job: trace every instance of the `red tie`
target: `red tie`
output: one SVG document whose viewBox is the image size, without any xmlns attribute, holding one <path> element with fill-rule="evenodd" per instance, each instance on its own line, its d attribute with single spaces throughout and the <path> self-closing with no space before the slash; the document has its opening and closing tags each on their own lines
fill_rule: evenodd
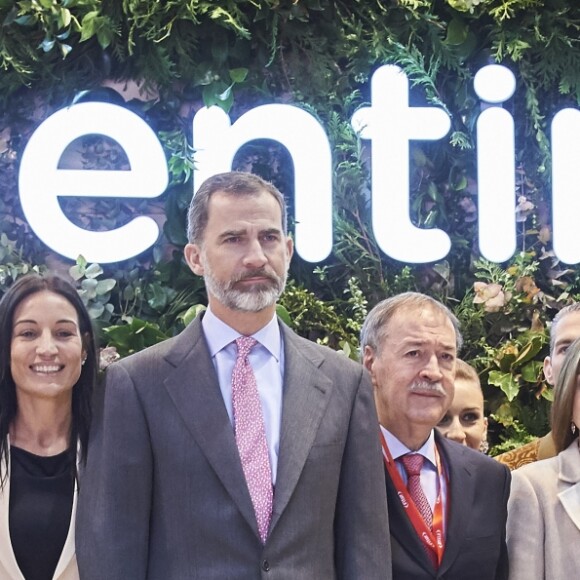
<svg viewBox="0 0 580 580">
<path fill-rule="evenodd" d="M 272 477 L 267 445 L 263 415 L 257 388 L 256 378 L 248 359 L 248 354 L 257 341 L 251 337 L 242 337 L 235 340 L 238 352 L 232 375 L 232 399 L 236 440 L 246 481 L 256 516 L 258 528 L 262 543 L 266 541 L 271 517 L 273 500 Z"/>
<path fill-rule="evenodd" d="M 424 457 L 418 453 L 404 455 L 401 459 L 408 477 L 407 487 L 411 498 L 414 502 L 417 508 L 428 528 L 432 528 L 433 515 L 428 501 L 421 486 L 420 477 L 420 472 L 424 462 Z"/>
</svg>

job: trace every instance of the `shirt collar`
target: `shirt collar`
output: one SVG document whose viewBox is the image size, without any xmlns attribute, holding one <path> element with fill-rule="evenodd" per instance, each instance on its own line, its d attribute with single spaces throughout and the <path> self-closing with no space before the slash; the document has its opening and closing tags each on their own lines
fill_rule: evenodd
<svg viewBox="0 0 580 580">
<path fill-rule="evenodd" d="M 433 466 L 437 465 L 436 460 L 434 431 L 432 430 L 427 440 L 419 450 L 413 451 L 407 447 L 390 432 L 380 424 L 381 430 L 385 438 L 387 445 L 392 456 L 395 461 L 404 455 L 410 453 L 419 453 L 429 460 Z"/>
<path fill-rule="evenodd" d="M 211 356 L 213 357 L 220 351 L 242 335 L 225 323 L 212 312 L 210 307 L 208 307 L 202 319 L 202 325 L 203 329 Z M 281 339 L 280 330 L 277 318 L 275 314 L 270 321 L 270 322 L 251 336 L 264 347 L 279 361 L 281 353 Z"/>
</svg>

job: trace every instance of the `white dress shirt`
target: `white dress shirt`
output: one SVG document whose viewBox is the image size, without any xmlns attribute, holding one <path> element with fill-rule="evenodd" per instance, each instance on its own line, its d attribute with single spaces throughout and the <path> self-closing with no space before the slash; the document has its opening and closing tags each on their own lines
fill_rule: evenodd
<svg viewBox="0 0 580 580">
<path fill-rule="evenodd" d="M 408 479 L 406 471 L 401 461 L 396 461 L 403 456 L 410 453 L 417 453 L 421 455 L 425 458 L 420 474 L 421 486 L 433 513 L 439 490 L 441 490 L 443 513 L 443 530 L 445 531 L 447 511 L 447 481 L 445 475 L 445 467 L 443 463 L 443 459 L 441 456 L 442 470 L 441 477 L 438 476 L 436 464 L 435 443 L 434 433 L 432 430 L 429 437 L 420 449 L 413 451 L 408 448 L 390 432 L 381 425 L 380 427 L 385 439 L 390 452 L 405 485 Z"/>
<path fill-rule="evenodd" d="M 249 355 L 249 361 L 255 375 L 264 419 L 265 429 L 272 475 L 272 482 L 275 486 L 279 449 L 282 408 L 284 369 L 284 344 L 277 318 L 275 315 L 267 325 L 251 336 L 258 342 L 252 349 Z M 232 425 L 234 424 L 231 379 L 237 355 L 237 348 L 234 341 L 242 335 L 214 315 L 209 306 L 202 320 L 202 325 L 217 376 L 224 403 Z"/>
</svg>

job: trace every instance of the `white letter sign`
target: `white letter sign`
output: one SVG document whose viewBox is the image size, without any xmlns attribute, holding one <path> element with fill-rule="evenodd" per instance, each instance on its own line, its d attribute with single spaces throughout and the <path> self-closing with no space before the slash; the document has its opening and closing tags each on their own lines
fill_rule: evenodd
<svg viewBox="0 0 580 580">
<path fill-rule="evenodd" d="M 558 112 L 554 117 L 551 128 L 552 148 L 552 201 L 553 223 L 553 246 L 556 256 L 563 262 L 569 264 L 576 264 L 580 262 L 580 182 L 578 173 L 580 166 L 580 110 L 567 108 Z"/>
<path fill-rule="evenodd" d="M 516 249 L 516 230 L 515 211 L 516 205 L 514 123 L 511 114 L 500 106 L 489 106 L 482 111 L 477 120 L 478 211 L 479 250 L 483 256 L 493 262 L 503 262 L 512 257 Z M 477 71 L 474 80 L 474 88 L 477 95 L 487 103 L 500 104 L 512 97 L 516 86 L 514 74 L 506 67 L 499 65 L 488 65 Z"/>
<path fill-rule="evenodd" d="M 22 209 L 32 229 L 42 241 L 56 252 L 74 260 L 81 254 L 90 262 L 107 263 L 121 261 L 135 256 L 152 246 L 159 235 L 159 228 L 151 217 L 137 216 L 125 225 L 110 231 L 89 231 L 73 224 L 63 213 L 58 201 L 61 196 L 88 197 L 153 198 L 163 194 L 168 184 L 167 162 L 161 144 L 148 124 L 134 113 L 122 107 L 106 103 L 86 102 L 59 110 L 44 121 L 30 138 L 22 157 L 19 180 Z M 91 134 L 101 134 L 115 140 L 125 151 L 131 167 L 130 171 L 92 170 L 75 170 L 57 169 L 60 158 L 67 146 L 77 138 Z"/>
<path fill-rule="evenodd" d="M 410 217 L 409 182 L 409 140 L 433 140 L 443 138 L 450 129 L 450 119 L 443 109 L 432 107 L 410 107 L 408 97 L 409 89 L 407 77 L 398 66 L 388 65 L 379 68 L 373 75 L 371 83 L 372 106 L 358 109 L 350 122 L 361 138 L 372 140 L 371 162 L 372 166 L 372 222 L 373 232 L 379 246 L 387 255 L 402 262 L 415 263 L 431 262 L 444 258 L 449 252 L 451 245 L 449 236 L 440 229 L 421 229 L 412 224 Z"/>
<path fill-rule="evenodd" d="M 156 222 L 148 216 L 136 216 L 129 223 L 109 231 L 90 231 L 74 225 L 61 210 L 59 197 L 154 198 L 162 194 L 168 185 L 167 161 L 162 147 L 154 131 L 137 114 L 116 105 L 89 101 L 55 112 L 35 130 L 22 155 L 19 178 L 19 193 L 24 215 L 35 234 L 55 252 L 73 260 L 81 254 L 90 262 L 110 263 L 126 260 L 152 247 L 160 233 Z M 371 106 L 362 107 L 352 116 L 351 125 L 361 138 L 371 141 L 371 228 L 381 252 L 402 263 L 427 263 L 445 259 L 451 248 L 450 235 L 438 228 L 419 228 L 411 222 L 409 141 L 442 139 L 452 126 L 446 110 L 435 106 L 417 107 L 409 104 L 409 80 L 401 68 L 394 65 L 378 67 L 371 79 Z M 228 114 L 216 106 L 199 110 L 192 119 L 194 153 L 193 194 L 204 180 L 218 173 L 230 171 L 236 154 L 245 144 L 258 139 L 272 139 L 287 148 L 294 167 L 295 249 L 303 260 L 313 263 L 324 261 L 331 253 L 333 242 L 332 156 L 328 137 L 319 121 L 305 109 L 285 104 L 267 104 L 250 109 L 232 123 Z M 517 249 L 516 218 L 515 126 L 511 112 L 502 106 L 515 93 L 516 77 L 505 65 L 484 65 L 474 76 L 474 91 L 482 102 L 476 128 L 479 251 L 489 261 L 502 263 L 510 259 Z M 560 260 L 569 264 L 580 263 L 580 230 L 576 223 L 580 214 L 580 181 L 577 176 L 580 165 L 580 111 L 569 107 L 556 113 L 552 122 L 552 167 L 553 251 Z M 63 153 L 74 140 L 92 134 L 107 136 L 123 147 L 129 161 L 130 171 L 58 169 Z"/>
</svg>

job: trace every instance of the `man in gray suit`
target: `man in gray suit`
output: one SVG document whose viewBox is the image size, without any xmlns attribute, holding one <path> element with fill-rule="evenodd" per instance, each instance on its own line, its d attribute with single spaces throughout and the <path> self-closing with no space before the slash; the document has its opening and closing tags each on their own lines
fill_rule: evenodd
<svg viewBox="0 0 580 580">
<path fill-rule="evenodd" d="M 274 186 L 251 174 L 231 172 L 214 176 L 201 185 L 189 208 L 186 259 L 193 272 L 205 278 L 209 308 L 176 337 L 116 363 L 108 369 L 103 401 L 96 413 L 85 472 L 82 477 L 77 524 L 77 556 L 82 580 L 218 580 L 267 578 L 272 580 L 391 579 L 390 551 L 384 477 L 372 391 L 367 372 L 346 357 L 297 336 L 275 317 L 276 300 L 283 290 L 293 246 L 286 234 L 286 213 L 283 197 Z"/>
</svg>

